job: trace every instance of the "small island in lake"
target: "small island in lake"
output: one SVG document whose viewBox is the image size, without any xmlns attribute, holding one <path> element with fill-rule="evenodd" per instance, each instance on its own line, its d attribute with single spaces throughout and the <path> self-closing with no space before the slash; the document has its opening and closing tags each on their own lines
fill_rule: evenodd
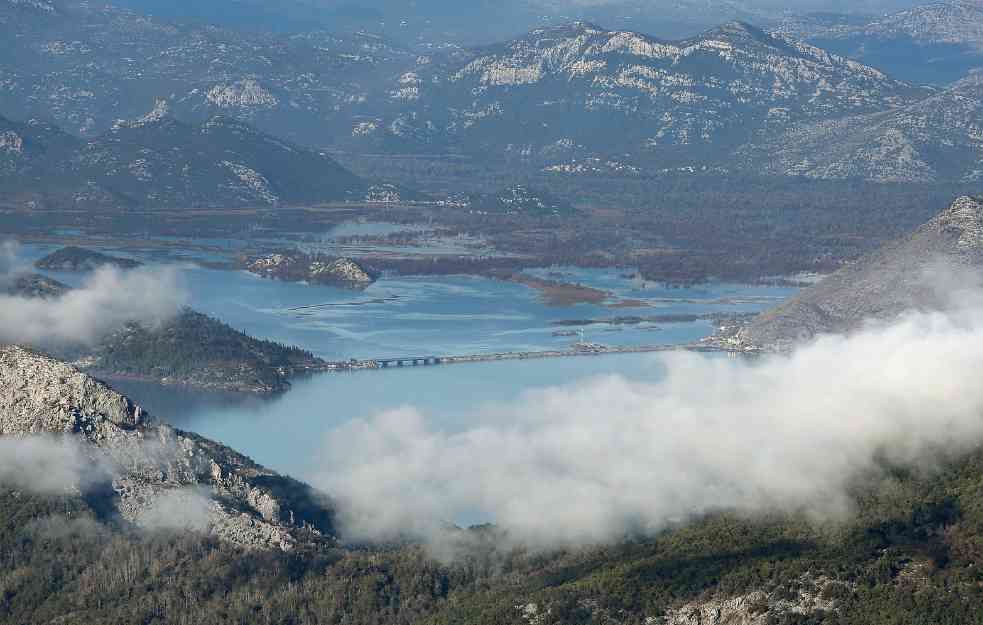
<svg viewBox="0 0 983 625">
<path fill-rule="evenodd" d="M 380 274 L 377 270 L 350 258 L 310 255 L 299 252 L 287 252 L 271 254 L 245 261 L 244 267 L 247 271 L 263 277 L 293 282 L 307 282 L 311 284 L 334 286 L 356 289 L 364 289 L 376 281 Z"/>
<path fill-rule="evenodd" d="M 50 271 L 67 271 L 74 272 L 91 271 L 106 266 L 111 266 L 120 269 L 131 269 L 141 266 L 140 262 L 132 259 L 115 257 L 103 253 L 74 246 L 69 246 L 58 250 L 37 261 L 34 266 L 40 269 Z"/>
<path fill-rule="evenodd" d="M 76 364 L 106 377 L 129 377 L 168 384 L 179 384 L 214 390 L 260 393 L 282 392 L 290 387 L 290 378 L 324 366 L 324 361 L 305 350 L 270 341 L 257 339 L 237 330 L 218 320 L 190 309 L 185 309 L 176 317 L 157 328 L 133 322 L 106 337 Z"/>
</svg>

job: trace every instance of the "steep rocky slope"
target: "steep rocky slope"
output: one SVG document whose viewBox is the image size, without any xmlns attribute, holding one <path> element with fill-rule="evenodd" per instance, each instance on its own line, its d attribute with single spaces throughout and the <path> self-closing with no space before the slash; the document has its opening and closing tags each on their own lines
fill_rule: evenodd
<svg viewBox="0 0 983 625">
<path fill-rule="evenodd" d="M 390 98 L 401 105 L 397 115 L 362 123 L 355 132 L 363 143 L 397 149 L 427 150 L 452 148 L 494 156 L 539 161 L 550 167 L 597 154 L 626 154 L 679 166 L 679 159 L 720 158 L 719 150 L 751 140 L 758 131 L 853 113 L 880 111 L 914 102 L 924 93 L 873 69 L 807 45 L 774 37 L 748 24 L 737 21 L 684 41 L 664 41 L 633 32 L 607 30 L 587 22 L 536 30 L 521 38 L 441 63 L 427 63 L 401 76 L 392 86 Z"/>
<path fill-rule="evenodd" d="M 750 158 L 747 169 L 779 175 L 803 176 L 819 179 L 838 179 L 857 178 L 880 182 L 928 182 L 951 181 L 972 182 L 983 180 L 983 70 L 970 75 L 948 89 L 917 103 L 889 111 L 822 121 L 795 127 L 772 138 L 741 149 L 742 156 Z"/>
<path fill-rule="evenodd" d="M 948 293 L 939 283 L 952 278 L 952 267 L 978 269 L 983 267 L 983 200 L 963 197 L 912 234 L 887 245 L 876 252 L 842 269 L 778 307 L 761 315 L 737 335 L 739 345 L 769 349 L 781 349 L 823 333 L 842 332 L 855 329 L 867 319 L 890 319 L 910 309 L 937 309 L 947 304 Z"/>
<path fill-rule="evenodd" d="M 20 347 L 0 347 L 0 437 L 56 436 L 77 448 L 82 459 L 77 483 L 68 486 L 103 502 L 113 513 L 136 525 L 179 524 L 184 520 L 224 540 L 251 548 L 291 550 L 300 542 L 324 540 L 332 533 L 331 513 L 325 501 L 307 486 L 266 469 L 224 446 L 154 421 L 130 400 L 72 367 Z M 194 520 L 196 506 L 200 506 L 202 519 Z M 53 466 L 60 460 L 52 457 Z"/>
</svg>

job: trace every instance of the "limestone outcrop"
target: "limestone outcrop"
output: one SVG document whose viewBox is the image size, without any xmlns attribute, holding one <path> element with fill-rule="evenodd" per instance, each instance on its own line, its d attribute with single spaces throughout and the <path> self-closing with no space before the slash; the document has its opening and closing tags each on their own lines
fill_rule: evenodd
<svg viewBox="0 0 983 625">
<path fill-rule="evenodd" d="M 91 470 L 80 476 L 76 489 L 105 497 L 110 506 L 122 519 L 144 527 L 187 527 L 211 533 L 222 539 L 252 549 L 291 550 L 304 541 L 330 541 L 333 529 L 330 503 L 307 485 L 269 470 L 225 446 L 159 422 L 126 397 L 93 378 L 61 362 L 20 347 L 0 347 L 0 437 L 49 436 L 75 444 Z M 95 473 L 104 474 L 105 479 L 92 480 Z"/>
</svg>

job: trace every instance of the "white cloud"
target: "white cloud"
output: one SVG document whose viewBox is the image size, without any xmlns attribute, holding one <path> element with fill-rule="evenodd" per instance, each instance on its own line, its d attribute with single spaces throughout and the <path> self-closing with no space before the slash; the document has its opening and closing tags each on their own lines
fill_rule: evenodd
<svg viewBox="0 0 983 625">
<path fill-rule="evenodd" d="M 64 494 L 81 491 L 89 486 L 107 478 L 109 474 L 106 463 L 95 462 L 84 454 L 74 440 L 43 436 L 33 436 L 24 438 L 0 438 L 0 484 L 41 494 Z"/>
<path fill-rule="evenodd" d="M 612 375 L 578 386 L 532 392 L 517 403 L 470 416 L 475 425 L 460 433 L 443 432 L 412 406 L 350 423 L 329 434 L 319 485 L 338 499 L 346 536 L 356 538 L 428 537 L 445 521 L 482 513 L 526 543 L 550 546 L 615 540 L 632 531 L 654 531 L 693 516 L 724 509 L 753 514 L 768 511 L 804 511 L 832 518 L 850 511 L 849 487 L 858 477 L 877 472 L 883 462 L 922 466 L 969 451 L 983 442 L 983 388 L 978 379 L 983 366 L 983 308 L 978 297 L 961 297 L 962 304 L 950 313 L 912 313 L 892 324 L 869 327 L 849 337 L 826 336 L 789 354 L 752 361 L 681 354 L 665 358 L 665 378 L 641 384 Z"/>
<path fill-rule="evenodd" d="M 167 320 L 177 314 L 187 301 L 187 294 L 181 286 L 178 271 L 173 268 L 141 268 L 129 271 L 122 271 L 113 267 L 104 267 L 95 272 L 80 288 L 70 290 L 61 296 L 47 299 L 0 295 L 0 343 L 13 343 L 45 346 L 55 344 L 89 344 L 128 322 L 138 321 L 154 324 Z M 13 274 L 0 272 L 0 282 Z M 5 265 L 0 253 L 0 270 Z"/>
</svg>

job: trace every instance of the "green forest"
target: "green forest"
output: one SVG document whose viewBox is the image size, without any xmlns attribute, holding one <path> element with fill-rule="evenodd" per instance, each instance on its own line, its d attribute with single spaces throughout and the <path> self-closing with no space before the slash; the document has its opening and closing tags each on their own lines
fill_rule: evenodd
<svg viewBox="0 0 983 625">
<path fill-rule="evenodd" d="M 104 625 L 139 624 L 346 624 L 453 625 L 649 623 L 690 600 L 735 597 L 755 590 L 767 595 L 756 608 L 769 625 L 843 624 L 962 624 L 983 622 L 983 573 L 978 566 L 983 556 L 983 452 L 942 468 L 913 472 L 887 467 L 854 488 L 855 508 L 847 521 L 820 521 L 796 514 L 751 518 L 724 512 L 697 519 L 653 536 L 632 536 L 616 544 L 546 552 L 514 547 L 498 529 L 488 526 L 447 532 L 459 547 L 453 557 L 438 559 L 423 545 L 347 546 L 326 543 L 289 553 L 245 552 L 203 536 L 139 532 L 114 519 L 100 517 L 98 503 L 75 496 L 40 496 L 7 490 L 0 491 L 0 623 Z M 801 614 L 767 607 L 814 591 L 836 608 Z"/>
<path fill-rule="evenodd" d="M 288 378 L 321 362 L 308 351 L 270 341 L 255 339 L 213 318 L 186 308 L 179 315 L 157 327 L 132 323 L 103 340 L 96 350 L 97 369 L 115 375 L 130 375 L 183 382 L 205 386 L 257 388 L 280 391 L 289 386 Z"/>
</svg>

